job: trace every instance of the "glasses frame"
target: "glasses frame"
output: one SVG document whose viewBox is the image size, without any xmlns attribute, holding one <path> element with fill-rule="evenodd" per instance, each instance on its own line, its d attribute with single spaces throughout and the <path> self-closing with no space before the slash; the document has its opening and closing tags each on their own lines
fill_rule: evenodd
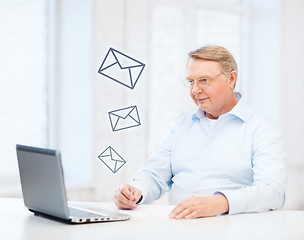
<svg viewBox="0 0 304 240">
<path fill-rule="evenodd" d="M 188 80 L 187 79 L 183 81 L 185 86 L 192 89 L 196 83 L 197 86 L 202 88 L 208 86 L 209 82 L 210 81 L 214 79 L 222 74 L 224 74 L 224 72 L 222 72 L 213 77 L 208 79 L 206 78 L 204 78 L 193 80 L 191 82 Z M 203 80 L 207 83 L 205 84 L 201 84 L 203 83 L 198 81 Z"/>
</svg>

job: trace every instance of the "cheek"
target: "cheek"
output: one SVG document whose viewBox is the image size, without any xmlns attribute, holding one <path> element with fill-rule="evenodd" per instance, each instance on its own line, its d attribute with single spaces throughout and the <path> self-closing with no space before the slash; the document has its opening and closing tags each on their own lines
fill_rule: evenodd
<svg viewBox="0 0 304 240">
<path fill-rule="evenodd" d="M 225 100 L 226 93 L 225 89 L 220 87 L 219 85 L 218 87 L 210 88 L 207 90 L 206 88 L 206 95 L 208 95 L 211 101 L 212 102 L 214 103 L 223 101 L 224 98 Z"/>
<path fill-rule="evenodd" d="M 192 91 L 190 91 L 190 95 L 195 104 L 197 105 L 197 101 L 193 94 L 192 95 Z"/>
<path fill-rule="evenodd" d="M 227 89 L 222 87 L 223 88 L 219 88 L 214 91 L 213 96 L 214 101 L 219 102 L 221 103 L 226 101 L 227 95 Z"/>
</svg>

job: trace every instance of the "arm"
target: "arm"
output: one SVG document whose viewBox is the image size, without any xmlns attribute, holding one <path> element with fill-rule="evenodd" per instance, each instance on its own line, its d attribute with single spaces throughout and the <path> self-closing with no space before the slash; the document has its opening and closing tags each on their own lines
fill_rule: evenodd
<svg viewBox="0 0 304 240">
<path fill-rule="evenodd" d="M 259 212 L 278 209 L 283 207 L 285 200 L 286 171 L 285 168 L 285 154 L 280 131 L 274 127 L 272 123 L 265 121 L 260 122 L 253 132 L 253 148 L 252 146 L 253 153 L 252 160 L 253 178 L 253 182 L 252 186 L 240 188 L 242 189 L 224 191 L 220 192 L 225 195 L 229 203 L 229 214 L 234 214 L 246 212 Z"/>
<path fill-rule="evenodd" d="M 118 190 L 115 195 L 115 202 L 118 207 L 124 209 L 130 209 L 135 208 L 137 203 L 149 203 L 157 199 L 162 196 L 164 192 L 168 191 L 171 185 L 172 174 L 170 160 L 171 162 L 171 150 L 175 126 L 178 124 L 176 122 L 168 133 L 163 139 L 160 144 L 150 158 L 140 170 L 133 176 L 134 182 L 133 184 L 134 188 L 134 193 L 132 197 L 131 191 L 131 187 L 129 184 L 125 184 L 120 188 Z"/>
<path fill-rule="evenodd" d="M 170 189 L 171 185 L 172 172 L 171 169 L 171 149 L 173 138 L 173 129 L 171 129 L 161 142 L 149 159 L 144 165 L 134 176 L 134 186 L 142 191 L 143 198 L 141 203 L 150 203 L 155 200 L 159 198 L 166 192 Z"/>
</svg>

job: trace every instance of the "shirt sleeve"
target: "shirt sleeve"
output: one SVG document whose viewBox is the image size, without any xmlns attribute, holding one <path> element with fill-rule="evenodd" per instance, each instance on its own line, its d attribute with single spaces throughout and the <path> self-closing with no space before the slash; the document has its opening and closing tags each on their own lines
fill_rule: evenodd
<svg viewBox="0 0 304 240">
<path fill-rule="evenodd" d="M 146 204 L 158 199 L 166 192 L 169 191 L 172 184 L 171 156 L 171 152 L 174 136 L 174 132 L 177 127 L 178 123 L 176 121 L 172 126 L 170 130 L 165 136 L 162 140 L 159 145 L 149 159 L 144 165 L 134 176 L 134 186 L 142 191 L 143 200 L 140 203 Z"/>
<path fill-rule="evenodd" d="M 285 155 L 281 133 L 270 121 L 259 121 L 259 123 L 252 134 L 253 141 L 252 148 L 253 153 L 252 157 L 253 181 L 252 186 L 245 187 L 235 190 L 231 190 L 216 192 L 224 194 L 229 203 L 229 214 L 234 214 L 250 212 L 259 212 L 278 209 L 283 207 L 285 200 L 286 175 L 285 160 Z"/>
</svg>

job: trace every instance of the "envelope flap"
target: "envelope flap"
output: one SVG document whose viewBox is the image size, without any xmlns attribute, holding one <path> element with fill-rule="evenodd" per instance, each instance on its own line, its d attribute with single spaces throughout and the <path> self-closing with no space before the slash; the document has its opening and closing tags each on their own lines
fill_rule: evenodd
<svg viewBox="0 0 304 240">
<path fill-rule="evenodd" d="M 138 80 L 140 75 L 144 68 L 144 65 L 139 66 L 130 68 L 130 72 L 131 80 L 132 85 L 135 85 L 136 84 Z"/>
<path fill-rule="evenodd" d="M 111 151 L 111 157 L 113 161 L 124 162 L 125 162 L 123 158 L 112 148 L 110 149 Z"/>
<path fill-rule="evenodd" d="M 135 121 L 140 124 L 140 122 L 138 114 L 137 107 L 136 107 L 127 115 L 129 116 Z"/>
<path fill-rule="evenodd" d="M 100 154 L 99 157 L 103 157 L 110 156 L 111 155 L 110 146 Z"/>
<path fill-rule="evenodd" d="M 117 60 L 114 55 L 112 51 L 110 50 L 112 49 L 110 49 L 107 54 L 99 70 L 99 72 L 103 71 L 108 68 L 114 65 L 115 64 L 117 64 Z"/>
<path fill-rule="evenodd" d="M 134 109 L 137 106 L 131 106 L 133 107 L 129 107 L 113 111 L 110 112 L 110 114 L 117 116 L 117 117 L 125 119 Z"/>
<path fill-rule="evenodd" d="M 138 67 L 144 65 L 144 64 L 124 54 L 114 49 L 112 49 L 112 51 L 116 58 L 118 63 L 122 69 L 127 68 Z"/>
</svg>

